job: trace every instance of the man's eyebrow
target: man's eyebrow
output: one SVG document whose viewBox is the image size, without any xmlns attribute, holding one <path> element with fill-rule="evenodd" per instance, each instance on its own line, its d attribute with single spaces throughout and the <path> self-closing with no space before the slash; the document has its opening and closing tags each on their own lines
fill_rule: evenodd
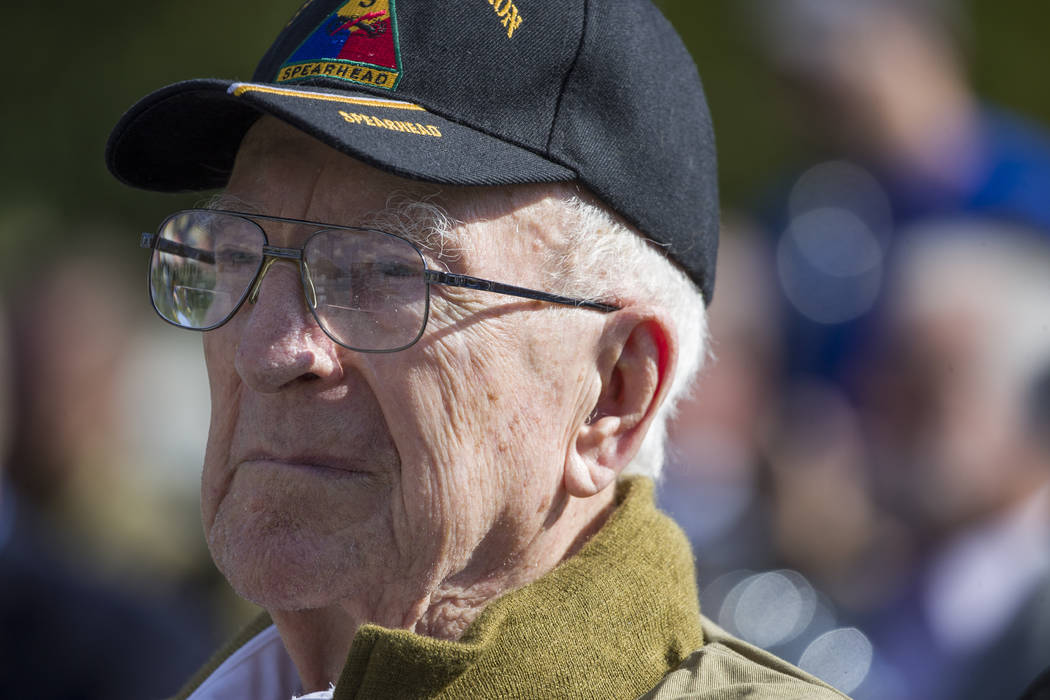
<svg viewBox="0 0 1050 700">
<path fill-rule="evenodd" d="M 398 235 L 409 240 L 439 260 L 450 261 L 458 259 L 464 250 L 464 243 L 459 221 L 452 218 L 442 206 L 435 202 L 436 196 L 417 196 L 396 192 L 388 197 L 385 207 L 366 216 L 363 225 Z"/>
<path fill-rule="evenodd" d="M 215 210 L 233 211 L 260 215 L 265 214 L 262 208 L 255 205 L 237 196 L 224 192 L 213 195 L 201 205 L 201 208 Z"/>
</svg>

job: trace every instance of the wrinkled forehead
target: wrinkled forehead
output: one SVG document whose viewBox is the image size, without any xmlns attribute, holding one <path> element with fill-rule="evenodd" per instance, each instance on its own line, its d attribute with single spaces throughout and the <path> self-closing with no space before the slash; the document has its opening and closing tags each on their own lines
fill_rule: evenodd
<svg viewBox="0 0 1050 700">
<path fill-rule="evenodd" d="M 249 130 L 241 144 L 225 194 L 230 200 L 239 200 L 259 213 L 290 218 L 308 219 L 350 225 L 364 224 L 369 213 L 383 209 L 392 195 L 418 199 L 435 197 L 438 193 L 434 186 L 394 176 L 341 153 L 304 133 L 270 117 L 263 117 Z"/>
<path fill-rule="evenodd" d="M 213 207 L 268 215 L 346 225 L 358 225 L 389 229 L 429 248 L 437 235 L 444 246 L 462 250 L 521 244 L 525 248 L 534 248 L 540 242 L 555 246 L 570 210 L 564 204 L 574 191 L 573 183 L 489 187 L 444 185 L 404 178 L 384 171 L 345 154 L 272 117 L 263 117 L 249 130 L 240 147 L 226 191 L 215 200 Z M 518 232 L 520 240 L 506 240 L 503 230 Z"/>
</svg>

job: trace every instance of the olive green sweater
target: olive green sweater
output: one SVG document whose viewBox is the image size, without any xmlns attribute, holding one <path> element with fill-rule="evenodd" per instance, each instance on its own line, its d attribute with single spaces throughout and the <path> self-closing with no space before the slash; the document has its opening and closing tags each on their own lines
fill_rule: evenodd
<svg viewBox="0 0 1050 700">
<path fill-rule="evenodd" d="M 458 641 L 451 642 L 371 625 L 359 628 L 333 696 L 337 700 L 372 698 L 559 698 L 632 699 L 651 691 L 650 698 L 843 698 L 786 663 L 733 639 L 704 621 L 713 638 L 705 648 L 690 547 L 678 527 L 654 507 L 651 481 L 632 478 L 618 486 L 617 507 L 600 531 L 575 555 L 541 578 L 490 603 Z M 269 623 L 263 617 L 209 663 L 177 697 L 185 698 L 229 655 Z M 747 694 L 727 695 L 720 691 L 742 689 L 741 682 L 751 683 Z"/>
</svg>

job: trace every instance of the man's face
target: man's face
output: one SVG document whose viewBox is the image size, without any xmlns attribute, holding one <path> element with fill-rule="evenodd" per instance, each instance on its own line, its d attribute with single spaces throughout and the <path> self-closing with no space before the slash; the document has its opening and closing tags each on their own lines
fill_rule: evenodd
<svg viewBox="0 0 1050 700">
<path fill-rule="evenodd" d="M 558 504 L 564 464 L 576 425 L 585 419 L 595 394 L 594 354 L 602 315 L 489 294 L 433 287 L 430 323 L 421 341 L 407 350 L 389 354 L 362 354 L 337 346 L 321 331 L 307 308 L 296 266 L 278 261 L 266 275 L 256 304 L 247 303 L 223 328 L 205 334 L 205 354 L 212 392 L 212 416 L 202 484 L 203 521 L 212 556 L 238 592 L 270 609 L 315 608 L 339 603 L 375 622 L 397 626 L 407 606 L 426 607 L 426 599 L 483 582 L 522 562 L 516 560 Z M 349 225 L 360 224 L 387 205 L 391 195 L 417 197 L 434 189 L 376 171 L 272 119 L 263 119 L 248 132 L 227 191 L 264 214 Z M 451 215 L 466 219 L 466 204 L 481 212 L 486 221 L 467 222 L 452 270 L 526 286 L 546 287 L 538 263 L 556 228 L 542 217 L 553 208 L 539 190 L 461 189 L 441 196 Z M 309 228 L 265 223 L 270 245 L 301 247 Z"/>
</svg>

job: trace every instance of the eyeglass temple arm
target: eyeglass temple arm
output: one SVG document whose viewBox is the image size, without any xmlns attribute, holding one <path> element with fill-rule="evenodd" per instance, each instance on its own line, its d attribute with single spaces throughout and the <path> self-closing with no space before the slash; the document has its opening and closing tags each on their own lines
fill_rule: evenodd
<svg viewBox="0 0 1050 700">
<path fill-rule="evenodd" d="M 159 251 L 197 260 L 205 263 L 212 264 L 216 262 L 214 253 L 159 237 L 150 233 L 142 233 L 140 241 L 140 247 L 148 249 L 155 249 Z"/>
<path fill-rule="evenodd" d="M 438 284 L 472 289 L 531 299 L 575 307 L 592 309 L 608 313 L 619 310 L 619 306 L 568 297 L 501 283 L 465 275 L 455 274 L 432 270 L 426 270 L 425 279 L 428 284 Z"/>
<path fill-rule="evenodd" d="M 586 308 L 601 311 L 606 313 L 619 310 L 619 306 L 568 297 L 501 283 L 465 275 L 454 274 L 431 270 L 426 270 L 425 279 L 427 283 L 466 288 L 537 300 L 580 308 Z M 170 240 L 148 233 L 143 233 L 140 242 L 142 248 L 154 248 L 159 251 L 197 260 L 210 264 L 216 263 L 214 253 Z"/>
</svg>

